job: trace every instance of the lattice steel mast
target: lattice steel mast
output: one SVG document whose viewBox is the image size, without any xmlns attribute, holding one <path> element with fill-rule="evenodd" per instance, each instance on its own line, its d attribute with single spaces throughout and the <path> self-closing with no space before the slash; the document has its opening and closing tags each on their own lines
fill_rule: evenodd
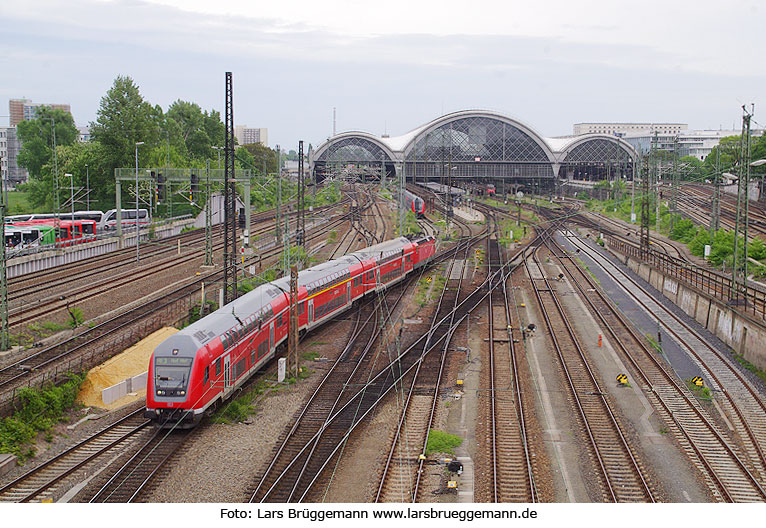
<svg viewBox="0 0 766 528">
<path fill-rule="evenodd" d="M 738 180 L 738 188 L 737 211 L 733 252 L 732 281 L 732 300 L 733 304 L 747 303 L 746 297 L 747 283 L 748 253 L 749 192 L 750 154 L 751 145 L 750 134 L 750 124 L 752 116 L 752 109 L 749 113 L 743 104 L 743 124 L 741 140 L 740 157 Z M 739 246 L 739 234 L 741 225 L 744 238 L 741 250 Z M 742 254 L 742 265 L 739 264 L 740 250 Z"/>
<path fill-rule="evenodd" d="M 225 105 L 225 138 L 224 195 L 225 199 L 224 214 L 224 283 L 223 287 L 224 295 L 224 304 L 228 304 L 237 297 L 236 243 L 237 238 L 236 231 L 237 222 L 235 202 L 236 192 L 235 188 L 234 145 L 233 89 L 231 72 L 226 72 Z"/>
<path fill-rule="evenodd" d="M 305 182 L 304 173 L 303 150 L 303 140 L 299 141 L 298 164 L 298 202 L 296 236 L 297 246 L 306 250 L 305 229 Z"/>
</svg>

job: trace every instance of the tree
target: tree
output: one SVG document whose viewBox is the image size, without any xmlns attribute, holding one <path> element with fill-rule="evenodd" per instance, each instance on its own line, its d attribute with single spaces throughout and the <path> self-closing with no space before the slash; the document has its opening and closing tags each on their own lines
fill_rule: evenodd
<svg viewBox="0 0 766 528">
<path fill-rule="evenodd" d="M 713 148 L 704 161 L 706 172 L 711 175 L 716 173 L 716 166 L 718 162 L 718 156 L 720 152 L 720 168 L 722 172 L 730 172 L 734 167 L 740 156 L 740 146 L 741 136 L 728 136 L 721 138 L 717 146 Z"/>
<path fill-rule="evenodd" d="M 681 179 L 689 181 L 700 181 L 704 180 L 707 173 L 703 162 L 694 156 L 685 156 L 680 158 L 679 163 L 681 167 Z"/>
<path fill-rule="evenodd" d="M 135 147 L 137 142 L 144 142 L 145 146 L 139 148 L 139 165 L 158 144 L 161 137 L 161 126 L 164 122 L 161 108 L 154 107 L 144 100 L 140 93 L 139 88 L 130 77 L 118 76 L 105 96 L 101 99 L 96 121 L 90 123 L 92 139 L 101 145 L 104 163 L 107 168 L 130 167 L 135 165 Z M 100 197 L 114 194 L 114 178 L 107 175 L 104 188 L 97 189 Z"/>
<path fill-rule="evenodd" d="M 259 173 L 263 174 L 276 173 L 278 170 L 278 154 L 276 150 L 273 150 L 265 146 L 258 143 L 244 145 L 238 149 L 238 151 L 244 149 L 252 155 L 253 161 L 252 167 L 246 167 L 253 169 Z"/>
<path fill-rule="evenodd" d="M 166 115 L 167 121 L 176 125 L 172 127 L 174 134 L 178 134 L 187 155 L 195 159 L 209 159 L 215 157 L 212 145 L 223 146 L 225 126 L 220 119 L 220 114 L 214 110 L 203 112 L 201 108 L 195 103 L 178 100 L 169 107 Z"/>
<path fill-rule="evenodd" d="M 56 145 L 70 145 L 75 142 L 78 136 L 78 132 L 70 113 L 59 109 L 53 109 L 49 107 L 42 107 L 37 111 L 35 119 L 20 122 L 17 127 L 17 133 L 22 145 L 17 159 L 19 165 L 27 169 L 33 179 L 43 177 L 42 171 L 44 166 L 50 162 L 53 156 L 53 131 L 55 126 Z"/>
</svg>

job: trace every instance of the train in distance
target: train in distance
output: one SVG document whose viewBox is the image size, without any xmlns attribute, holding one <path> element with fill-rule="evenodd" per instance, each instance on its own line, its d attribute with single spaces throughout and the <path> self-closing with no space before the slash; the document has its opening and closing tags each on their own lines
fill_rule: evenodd
<svg viewBox="0 0 766 528">
<path fill-rule="evenodd" d="M 416 195 L 410 192 L 405 190 L 404 192 L 405 200 L 407 208 L 415 214 L 417 218 L 423 218 L 425 213 L 425 203 L 423 199 Z"/>
<path fill-rule="evenodd" d="M 159 426 L 189 428 L 197 424 L 205 413 L 227 399 L 284 347 L 288 337 L 290 296 L 289 277 L 284 277 L 260 286 L 169 337 L 155 348 L 148 367 L 146 406 L 144 416 Z M 297 300 L 299 333 L 306 332 L 338 316 L 366 295 L 373 294 L 399 282 L 433 258 L 436 250 L 434 236 L 410 236 L 389 240 L 299 272 Z"/>
</svg>

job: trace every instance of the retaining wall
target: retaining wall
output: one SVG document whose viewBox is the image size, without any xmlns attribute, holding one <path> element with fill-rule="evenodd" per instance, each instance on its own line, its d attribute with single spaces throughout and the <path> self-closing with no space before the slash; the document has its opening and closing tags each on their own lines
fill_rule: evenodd
<svg viewBox="0 0 766 528">
<path fill-rule="evenodd" d="M 750 317 L 735 310 L 721 301 L 711 297 L 629 256 L 616 252 L 611 252 L 615 256 L 679 307 L 736 352 L 761 369 L 766 369 L 766 326 Z"/>
<path fill-rule="evenodd" d="M 88 243 L 51 250 L 46 250 L 27 255 L 9 258 L 6 265 L 8 279 L 18 276 L 97 256 L 120 249 L 118 237 L 114 236 Z M 159 239 L 165 238 L 179 234 L 184 227 L 194 224 L 192 219 L 178 221 L 167 225 L 156 226 L 154 238 Z M 136 232 L 123 233 L 123 247 L 129 247 L 136 244 Z M 145 228 L 141 232 L 141 241 L 148 241 L 149 229 Z"/>
</svg>

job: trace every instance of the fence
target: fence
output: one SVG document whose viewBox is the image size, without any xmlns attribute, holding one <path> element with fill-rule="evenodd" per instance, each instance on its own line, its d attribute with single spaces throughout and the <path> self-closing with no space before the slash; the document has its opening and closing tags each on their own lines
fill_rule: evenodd
<svg viewBox="0 0 766 528">
<path fill-rule="evenodd" d="M 652 248 L 642 252 L 640 247 L 615 238 L 611 236 L 606 236 L 610 248 L 643 262 L 678 280 L 728 304 L 737 306 L 740 311 L 766 320 L 766 291 L 750 284 L 746 289 L 744 299 L 733 300 L 732 289 L 732 278 L 716 271 L 700 267 L 686 261 L 660 252 Z"/>
</svg>

